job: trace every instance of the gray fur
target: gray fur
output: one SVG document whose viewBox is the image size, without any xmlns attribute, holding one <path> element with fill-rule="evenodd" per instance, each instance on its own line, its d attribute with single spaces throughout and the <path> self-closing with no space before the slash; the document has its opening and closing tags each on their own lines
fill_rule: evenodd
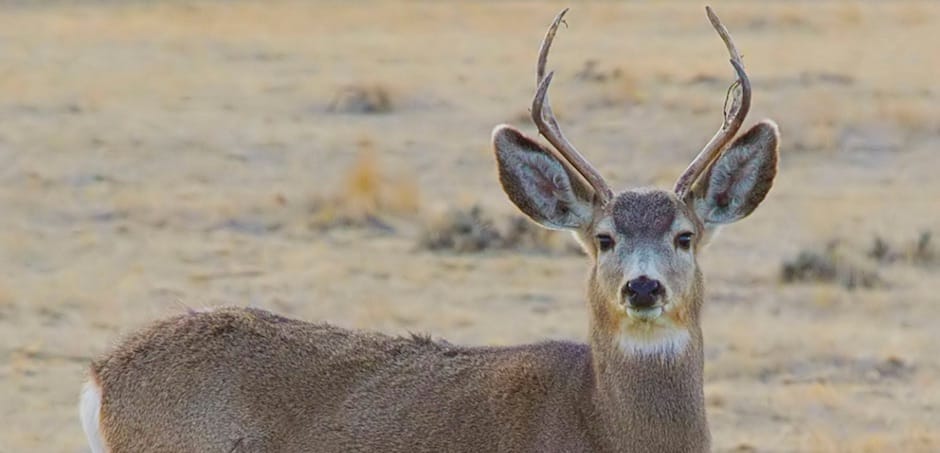
<svg viewBox="0 0 940 453">
<path fill-rule="evenodd" d="M 638 237 L 659 237 L 671 228 L 678 213 L 678 206 L 674 196 L 665 191 L 630 191 L 620 194 L 612 203 L 611 213 L 617 231 L 627 236 Z"/>
</svg>

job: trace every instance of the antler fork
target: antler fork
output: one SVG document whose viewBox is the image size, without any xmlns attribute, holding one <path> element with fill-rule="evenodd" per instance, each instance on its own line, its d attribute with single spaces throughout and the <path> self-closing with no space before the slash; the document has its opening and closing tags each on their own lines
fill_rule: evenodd
<svg viewBox="0 0 940 453">
<path fill-rule="evenodd" d="M 545 68 L 549 51 L 558 27 L 563 21 L 564 15 L 568 12 L 567 7 L 558 14 L 549 28 L 541 45 L 537 68 L 537 89 L 532 105 L 531 116 L 540 133 L 553 145 L 556 150 L 587 183 L 592 187 L 599 202 L 603 205 L 612 198 L 612 191 L 599 173 L 567 139 L 562 132 L 553 113 L 547 98 L 547 94 L 554 72 L 545 75 Z"/>
<path fill-rule="evenodd" d="M 731 106 L 727 108 L 727 98 L 725 103 L 726 107 L 722 126 L 700 152 L 677 181 L 674 190 L 680 200 L 684 199 L 697 180 L 721 153 L 723 149 L 733 138 L 740 128 L 750 108 L 751 92 L 750 82 L 744 69 L 741 58 L 728 31 L 711 8 L 706 6 L 707 17 L 724 42 L 730 54 L 730 61 L 737 74 L 737 79 L 729 89 L 729 95 L 733 95 Z"/>
</svg>

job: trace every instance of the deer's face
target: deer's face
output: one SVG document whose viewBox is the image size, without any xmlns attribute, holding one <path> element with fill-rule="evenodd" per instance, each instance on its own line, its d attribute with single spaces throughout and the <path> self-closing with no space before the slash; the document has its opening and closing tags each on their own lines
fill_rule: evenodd
<svg viewBox="0 0 940 453">
<path fill-rule="evenodd" d="M 536 142 L 509 126 L 498 127 L 493 133 L 502 188 L 521 211 L 543 227 L 572 231 L 593 260 L 589 289 L 594 329 L 613 339 L 624 349 L 643 352 L 673 350 L 682 346 L 698 326 L 703 292 L 702 276 L 695 257 L 718 226 L 736 221 L 750 214 L 768 193 L 776 172 L 778 132 L 773 122 L 760 122 L 733 142 L 707 169 L 691 190 L 681 199 L 674 193 L 656 189 L 628 190 L 604 199 L 570 167 Z"/>
<path fill-rule="evenodd" d="M 620 347 L 632 349 L 661 349 L 665 346 L 680 346 L 698 319 L 701 306 L 702 277 L 697 265 L 696 254 L 704 240 L 705 229 L 695 212 L 669 192 L 652 189 L 637 189 L 619 193 L 595 215 L 595 221 L 577 236 L 594 261 L 589 284 L 596 328 L 602 328 L 617 339 Z"/>
<path fill-rule="evenodd" d="M 696 218 L 694 212 L 666 191 L 638 189 L 620 193 L 607 205 L 581 239 L 595 260 L 592 285 L 595 292 L 610 305 L 609 309 L 620 313 L 638 323 L 669 324 L 682 325 L 687 322 L 691 310 L 695 310 L 691 303 L 697 286 L 701 280 L 695 258 L 696 246 L 704 232 L 701 221 Z M 658 320 L 665 315 L 669 320 Z"/>
</svg>

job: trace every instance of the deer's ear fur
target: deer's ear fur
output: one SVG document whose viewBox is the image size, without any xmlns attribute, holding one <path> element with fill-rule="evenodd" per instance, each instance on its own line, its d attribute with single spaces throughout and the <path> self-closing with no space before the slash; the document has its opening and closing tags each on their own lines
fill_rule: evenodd
<svg viewBox="0 0 940 453">
<path fill-rule="evenodd" d="M 763 200 L 771 188 L 777 172 L 779 133 L 778 127 L 773 121 L 765 120 L 754 126 L 735 140 L 721 156 L 717 159 L 690 193 L 687 200 L 708 230 L 737 221 L 749 215 Z"/>
<path fill-rule="evenodd" d="M 577 231 L 583 229 L 591 223 L 594 210 L 592 192 L 578 176 L 570 173 L 568 167 L 560 162 L 556 155 L 512 126 L 502 125 L 494 129 L 492 139 L 498 165 L 499 180 L 505 192 L 518 209 L 535 222 L 549 229 Z"/>
</svg>

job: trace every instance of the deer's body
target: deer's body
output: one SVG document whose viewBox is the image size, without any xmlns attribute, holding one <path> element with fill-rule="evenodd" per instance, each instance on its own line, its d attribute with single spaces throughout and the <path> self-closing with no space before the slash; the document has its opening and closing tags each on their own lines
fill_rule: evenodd
<svg viewBox="0 0 940 453">
<path fill-rule="evenodd" d="M 510 126 L 498 126 L 492 135 L 501 185 L 511 201 L 532 220 L 547 228 L 571 231 L 592 260 L 587 289 L 590 329 L 588 345 L 559 342 L 500 348 L 467 348 L 418 337 L 398 338 L 287 319 L 261 310 L 230 308 L 191 313 L 163 320 L 131 337 L 111 353 L 94 363 L 81 403 L 82 423 L 94 452 L 702 452 L 710 450 L 703 392 L 703 341 L 700 322 L 705 287 L 696 256 L 719 226 L 747 217 L 767 195 L 776 173 L 778 130 L 771 121 L 762 122 L 735 138 L 749 107 L 750 85 L 727 31 L 709 9 L 709 16 L 730 51 L 740 88 L 720 130 L 679 179 L 673 192 L 654 189 L 631 189 L 614 194 L 597 171 L 570 144 L 559 129 L 545 97 L 553 75 L 544 72 L 548 49 L 565 12 L 558 15 L 543 42 L 538 68 L 538 87 L 532 108 L 533 120 L 554 149 L 549 149 Z"/>
<path fill-rule="evenodd" d="M 219 452 L 341 452 L 364 451 L 413 452 L 500 452 L 702 451 L 707 443 L 707 432 L 696 416 L 681 420 L 687 406 L 701 407 L 701 384 L 668 379 L 692 371 L 701 377 L 700 356 L 697 370 L 678 370 L 650 356 L 650 367 L 630 373 L 631 363 L 608 363 L 599 370 L 588 345 L 554 342 L 512 347 L 460 347 L 419 337 L 392 337 L 287 319 L 261 310 L 226 308 L 168 318 L 133 336 L 118 349 L 93 365 L 94 376 L 103 391 L 101 434 L 114 451 Z M 606 424 L 609 412 L 621 413 L 623 408 L 597 403 L 616 396 L 636 414 L 653 414 L 641 420 L 622 420 L 624 428 Z M 674 398 L 658 400 L 643 386 L 663 380 L 678 387 Z M 627 448 L 626 442 L 643 438 L 654 441 Z M 654 421 L 658 428 L 627 434 Z M 612 390 L 617 394 L 595 399 L 595 393 Z"/>
</svg>

